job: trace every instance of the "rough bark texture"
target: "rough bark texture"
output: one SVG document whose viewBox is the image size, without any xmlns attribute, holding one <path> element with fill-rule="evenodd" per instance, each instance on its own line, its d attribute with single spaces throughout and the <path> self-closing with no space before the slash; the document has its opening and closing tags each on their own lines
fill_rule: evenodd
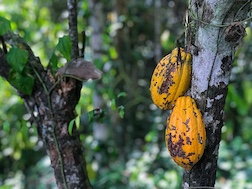
<svg viewBox="0 0 252 189">
<path fill-rule="evenodd" d="M 86 164 L 83 155 L 82 145 L 79 138 L 79 134 L 74 127 L 71 136 L 68 131 L 69 122 L 75 118 L 75 107 L 79 100 L 80 96 L 80 91 L 83 83 L 72 78 L 59 78 L 53 76 L 50 72 L 50 70 L 45 70 L 41 64 L 39 58 L 35 56 L 30 48 L 19 35 L 9 32 L 2 36 L 1 35 L 2 49 L 0 47 L 0 59 L 1 63 L 0 70 L 0 75 L 8 80 L 8 75 L 10 67 L 6 60 L 6 55 L 7 51 L 4 47 L 6 43 L 12 47 L 20 47 L 28 52 L 28 60 L 27 65 L 30 71 L 29 74 L 34 77 L 35 82 L 33 87 L 33 91 L 31 95 L 24 95 L 17 90 L 18 94 L 22 97 L 28 110 L 31 114 L 34 122 L 36 123 L 39 135 L 43 141 L 49 155 L 54 172 L 58 189 L 70 189 L 74 188 L 87 189 L 92 188 L 90 184 L 86 170 Z M 77 32 L 77 23 L 76 0 L 68 1 L 69 15 L 69 28 L 70 38 L 73 44 L 72 53 L 72 60 L 76 59 L 79 54 Z"/>
<path fill-rule="evenodd" d="M 77 58 L 79 56 L 78 39 L 77 22 L 77 0 L 67 0 L 68 13 L 69 27 L 69 32 L 70 38 L 72 42 L 72 46 L 71 57 L 73 59 Z"/>
<path fill-rule="evenodd" d="M 45 145 L 53 167 L 58 188 L 60 189 L 71 188 L 91 188 L 86 171 L 85 160 L 83 156 L 82 145 L 80 141 L 78 132 L 74 129 L 72 136 L 69 135 L 68 126 L 70 121 L 75 118 L 75 107 L 78 102 L 80 95 L 80 91 L 82 84 L 78 81 L 74 79 L 68 78 L 63 79 L 55 85 L 56 81 L 49 71 L 44 70 L 40 62 L 39 58 L 35 57 L 28 45 L 17 35 L 9 33 L 3 36 L 5 42 L 12 46 L 22 45 L 29 53 L 28 65 L 32 67 L 31 75 L 35 78 L 35 82 L 32 95 L 24 95 L 18 92 L 23 99 L 28 110 L 31 114 L 37 126 L 39 135 L 43 141 Z M 0 75 L 6 79 L 6 72 L 9 68 L 9 64 L 6 62 L 5 53 L 1 52 L 0 58 L 1 60 L 1 70 Z M 39 114 L 36 117 L 35 114 Z"/>
<path fill-rule="evenodd" d="M 250 6 L 250 1 L 220 0 L 192 0 L 189 6 L 191 8 L 190 12 L 191 18 L 197 27 L 193 42 L 196 46 L 198 52 L 194 51 L 193 58 L 193 70 L 191 92 L 192 97 L 195 99 L 203 115 L 207 133 L 207 143 L 204 154 L 200 162 L 196 164 L 190 172 L 185 171 L 183 177 L 183 188 L 208 186 L 212 187 L 215 185 L 219 145 L 221 138 L 221 129 L 223 125 L 223 115 L 224 107 L 232 64 L 234 60 L 235 49 L 244 35 L 244 30 L 243 23 L 238 22 L 244 20 L 247 16 Z"/>
<path fill-rule="evenodd" d="M 48 95 L 44 91 L 42 87 L 38 88 L 40 89 L 34 93 L 35 98 L 34 99 L 38 109 L 39 115 L 38 129 L 40 130 L 41 136 L 46 146 L 47 152 L 51 160 L 52 167 L 53 167 L 58 188 L 90 188 L 90 184 L 88 181 L 85 164 L 85 160 L 83 156 L 82 147 L 79 137 L 78 133 L 74 130 L 73 135 L 69 136 L 68 127 L 70 121 L 75 118 L 74 110 L 80 96 L 80 88 L 77 81 L 73 79 L 67 79 L 60 82 L 56 87 L 51 93 L 50 96 L 51 102 L 48 101 Z M 46 74 L 45 77 L 45 84 L 47 88 L 50 88 L 54 82 L 49 81 L 50 75 Z"/>
</svg>

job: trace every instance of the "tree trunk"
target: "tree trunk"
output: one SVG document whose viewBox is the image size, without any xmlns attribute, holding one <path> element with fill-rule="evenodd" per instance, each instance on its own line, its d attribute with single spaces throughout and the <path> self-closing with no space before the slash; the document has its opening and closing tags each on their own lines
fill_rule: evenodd
<svg viewBox="0 0 252 189">
<path fill-rule="evenodd" d="M 33 52 L 20 36 L 16 35 L 11 32 L 8 32 L 1 37 L 2 45 L 0 49 L 0 58 L 1 64 L 0 71 L 0 75 L 8 80 L 8 75 L 11 69 L 10 65 L 7 63 L 6 56 L 7 52 L 6 43 L 11 47 L 17 47 L 28 52 L 28 60 L 26 69 L 31 71 L 28 72 L 34 79 L 34 83 L 31 95 L 25 95 L 21 92 L 17 90 L 18 94 L 22 97 L 28 110 L 37 126 L 38 132 L 45 145 L 53 167 L 58 189 L 68 189 L 73 188 L 88 189 L 92 188 L 87 175 L 85 159 L 83 155 L 82 144 L 79 138 L 79 134 L 75 127 L 73 127 L 72 134 L 68 131 L 70 121 L 76 117 L 75 112 L 75 107 L 79 100 L 80 96 L 80 91 L 83 83 L 78 80 L 68 77 L 60 78 L 56 74 L 56 77 L 51 74 L 50 70 L 45 70 L 41 64 L 39 58 L 34 56 Z M 77 25 L 76 0 L 68 0 L 69 18 L 69 30 L 72 46 L 71 59 L 74 60 L 78 57 L 79 53 L 78 44 Z"/>
<path fill-rule="evenodd" d="M 70 121 L 75 118 L 75 107 L 79 100 L 82 83 L 72 78 L 65 78 L 58 82 L 54 79 L 49 70 L 45 71 L 40 62 L 39 58 L 35 57 L 29 46 L 17 35 L 10 33 L 3 35 L 3 40 L 11 46 L 21 46 L 27 50 L 29 54 L 28 63 L 27 63 L 32 69 L 31 74 L 35 79 L 32 95 L 24 95 L 18 91 L 19 94 L 23 99 L 28 110 L 31 114 L 35 123 L 36 123 L 39 135 L 42 139 L 45 145 L 53 167 L 58 188 L 60 189 L 71 188 L 91 188 L 86 170 L 85 161 L 83 154 L 81 141 L 79 139 L 79 135 L 75 128 L 73 128 L 73 133 L 71 136 L 68 131 L 68 126 Z M 7 74 L 10 67 L 6 60 L 5 53 L 1 52 L 0 56 L 1 64 L 0 75 L 8 80 Z"/>
<path fill-rule="evenodd" d="M 236 48 L 245 34 L 245 30 L 242 22 L 239 22 L 246 18 L 250 7 L 250 1 L 220 0 L 192 0 L 189 6 L 189 16 L 195 25 L 196 27 L 196 33 L 191 36 L 193 40 L 192 42 L 195 46 L 190 47 L 194 49 L 193 58 L 193 69 L 191 89 L 191 96 L 196 100 L 197 104 L 203 115 L 207 134 L 207 142 L 204 154 L 201 160 L 194 166 L 190 172 L 184 170 L 183 181 L 183 188 L 194 187 L 199 187 L 207 186 L 212 187 L 215 185 L 219 145 L 221 138 L 221 129 L 223 125 L 223 117 L 225 101 L 227 93 L 229 78 Z"/>
<path fill-rule="evenodd" d="M 75 188 L 91 188 L 86 170 L 85 160 L 83 156 L 82 145 L 78 133 L 74 127 L 72 136 L 68 133 L 68 127 L 71 120 L 75 118 L 75 107 L 78 102 L 80 95 L 80 91 L 82 84 L 74 79 L 67 79 L 60 82 L 48 96 L 45 91 L 40 85 L 39 89 L 32 96 L 27 98 L 28 101 L 33 98 L 38 109 L 39 114 L 38 129 L 43 141 L 46 146 L 47 152 L 51 160 L 52 167 L 53 167 L 58 189 Z M 44 84 L 48 89 L 55 83 L 49 80 L 50 76 L 51 75 L 45 74 Z"/>
</svg>

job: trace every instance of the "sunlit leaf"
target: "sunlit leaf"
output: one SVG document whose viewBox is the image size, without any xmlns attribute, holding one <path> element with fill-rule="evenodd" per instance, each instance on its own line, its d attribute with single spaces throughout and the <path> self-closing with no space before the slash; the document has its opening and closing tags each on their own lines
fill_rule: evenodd
<svg viewBox="0 0 252 189">
<path fill-rule="evenodd" d="M 116 48 L 112 46 L 112 48 L 111 46 L 109 50 L 111 58 L 114 59 L 118 58 L 118 55 L 116 51 Z"/>
<path fill-rule="evenodd" d="M 7 61 L 10 65 L 16 72 L 20 72 L 20 74 L 23 70 L 28 60 L 28 52 L 26 50 L 15 47 L 13 47 L 13 49 L 12 47 L 6 56 L 6 59 Z"/>
<path fill-rule="evenodd" d="M 0 189 L 12 189 L 13 187 L 14 186 L 9 184 L 7 185 L 0 186 Z"/>
<path fill-rule="evenodd" d="M 68 132 L 70 135 L 71 137 L 72 135 L 73 128 L 75 120 L 74 118 L 73 120 L 71 120 L 68 126 Z"/>
<path fill-rule="evenodd" d="M 89 162 L 88 164 L 87 162 L 86 167 L 88 173 L 89 179 L 94 179 L 92 180 L 96 179 L 96 176 L 97 172 L 93 170 L 92 166 Z"/>
<path fill-rule="evenodd" d="M 13 157 L 15 160 L 19 160 L 21 157 L 21 150 L 19 149 L 17 150 L 13 153 Z"/>
<path fill-rule="evenodd" d="M 149 133 L 145 135 L 145 141 L 148 142 L 152 142 L 156 140 L 157 139 L 157 135 L 156 131 L 152 130 L 153 131 L 147 132 Z"/>
<path fill-rule="evenodd" d="M 112 99 L 111 102 L 111 108 L 112 110 L 116 110 L 116 103 L 115 99 Z"/>
<path fill-rule="evenodd" d="M 75 119 L 75 124 L 77 129 L 81 128 L 80 127 L 80 116 L 77 116 Z"/>
<path fill-rule="evenodd" d="M 127 93 L 125 92 L 120 92 L 117 96 L 117 98 L 122 97 L 128 96 L 127 95 Z"/>
<path fill-rule="evenodd" d="M 77 115 L 81 115 L 81 105 L 79 104 L 77 104 L 75 108 L 75 110 L 77 114 Z"/>
<path fill-rule="evenodd" d="M 65 59 L 66 57 L 67 61 L 70 61 L 71 56 L 71 52 L 72 44 L 70 40 L 70 37 L 68 36 L 64 36 L 60 38 L 59 37 L 59 41 L 56 47 L 64 57 Z"/>
</svg>

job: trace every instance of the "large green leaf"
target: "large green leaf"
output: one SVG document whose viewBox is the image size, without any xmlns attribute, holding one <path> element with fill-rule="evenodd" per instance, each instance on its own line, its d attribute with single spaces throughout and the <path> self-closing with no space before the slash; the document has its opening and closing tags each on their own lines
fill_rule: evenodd
<svg viewBox="0 0 252 189">
<path fill-rule="evenodd" d="M 34 82 L 34 78 L 31 76 L 30 75 L 17 72 L 16 71 L 12 69 L 9 73 L 8 80 L 12 86 L 13 86 L 17 89 L 24 94 L 30 95 L 32 93 Z"/>
<path fill-rule="evenodd" d="M 60 52 L 67 60 L 68 62 L 71 58 L 71 52 L 72 44 L 70 40 L 70 37 L 68 36 L 64 36 L 60 38 L 59 37 L 59 41 L 56 47 L 56 50 L 57 48 Z"/>
<path fill-rule="evenodd" d="M 10 50 L 6 56 L 7 61 L 13 69 L 17 72 L 21 73 L 23 70 L 28 60 L 28 52 L 26 50 L 15 47 L 11 48 Z"/>
<path fill-rule="evenodd" d="M 0 16 L 0 35 L 4 35 L 7 31 L 11 30 L 11 28 L 10 21 L 6 19 L 5 18 Z"/>
</svg>

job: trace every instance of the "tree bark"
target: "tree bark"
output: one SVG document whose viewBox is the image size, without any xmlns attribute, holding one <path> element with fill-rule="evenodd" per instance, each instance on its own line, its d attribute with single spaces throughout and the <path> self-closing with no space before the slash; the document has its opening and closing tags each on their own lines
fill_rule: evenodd
<svg viewBox="0 0 252 189">
<path fill-rule="evenodd" d="M 194 187 L 199 187 L 207 186 L 212 187 L 215 185 L 219 145 L 221 138 L 221 129 L 223 125 L 223 117 L 225 101 L 229 82 L 229 78 L 236 48 L 245 34 L 244 24 L 240 22 L 246 18 L 250 8 L 250 1 L 220 0 L 192 0 L 189 6 L 189 15 L 196 27 L 196 32 L 192 42 L 196 46 L 190 46 L 193 51 L 193 69 L 191 89 L 191 96 L 196 100 L 197 104 L 203 115 L 207 134 L 207 142 L 204 154 L 200 161 L 194 166 L 190 172 L 184 170 L 183 181 L 183 188 Z"/>
<path fill-rule="evenodd" d="M 28 96 L 18 92 L 18 93 L 23 99 L 28 110 L 31 114 L 35 123 L 36 123 L 39 135 L 43 141 L 45 145 L 53 167 L 58 188 L 60 189 L 73 188 L 91 188 L 86 170 L 85 161 L 83 154 L 81 141 L 79 139 L 79 134 L 74 127 L 72 136 L 68 131 L 68 126 L 70 121 L 75 118 L 75 107 L 79 100 L 81 87 L 79 81 L 71 78 L 65 78 L 58 83 L 48 69 L 48 71 L 45 71 L 41 64 L 39 58 L 35 57 L 28 45 L 17 35 L 10 33 L 3 36 L 5 42 L 12 46 L 22 45 L 29 53 L 28 65 L 32 67 L 32 72 L 30 73 L 35 78 L 35 82 L 32 94 Z M 0 75 L 7 79 L 6 73 L 9 69 L 9 65 L 6 60 L 4 52 L 0 54 L 1 64 L 1 70 Z"/>
<path fill-rule="evenodd" d="M 82 87 L 82 82 L 72 78 L 67 77 L 63 78 L 56 77 L 51 74 L 50 70 L 45 70 L 42 65 L 38 57 L 35 57 L 32 51 L 19 35 L 14 34 L 8 31 L 5 35 L 1 36 L 2 44 L 3 48 L 6 42 L 10 47 L 19 47 L 28 52 L 28 58 L 27 67 L 30 71 L 29 73 L 34 79 L 33 91 L 31 95 L 25 95 L 17 90 L 18 94 L 22 97 L 28 110 L 37 126 L 38 132 L 46 147 L 48 155 L 50 158 L 56 180 L 57 186 L 60 189 L 68 189 L 73 188 L 88 189 L 92 188 L 87 175 L 85 159 L 83 155 L 82 144 L 79 138 L 79 134 L 75 127 L 73 128 L 72 135 L 69 135 L 68 128 L 70 121 L 76 117 L 75 112 L 75 107 L 79 100 L 80 96 L 80 91 Z M 79 54 L 77 28 L 76 0 L 68 0 L 69 12 L 69 30 L 70 36 L 73 46 L 71 54 L 72 61 L 77 58 Z M 1 59 L 0 75 L 8 80 L 8 74 L 11 68 L 6 59 L 6 49 L 2 48 L 0 51 L 0 61 Z"/>
<path fill-rule="evenodd" d="M 78 37 L 77 20 L 77 0 L 67 0 L 68 13 L 69 27 L 69 34 L 72 44 L 71 57 L 72 59 L 76 59 L 79 55 L 78 41 Z M 83 45 L 85 45 L 84 43 Z"/>
</svg>

